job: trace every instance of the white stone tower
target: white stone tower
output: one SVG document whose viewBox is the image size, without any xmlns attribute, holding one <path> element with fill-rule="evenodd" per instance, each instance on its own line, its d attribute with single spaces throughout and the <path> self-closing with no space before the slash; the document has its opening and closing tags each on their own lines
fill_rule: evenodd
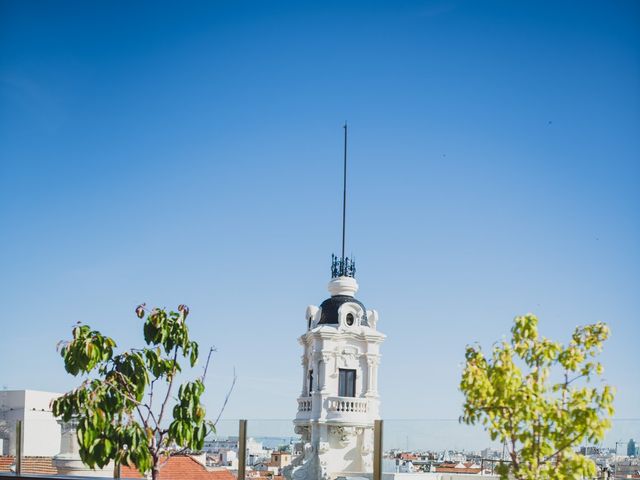
<svg viewBox="0 0 640 480">
<path fill-rule="evenodd" d="M 296 432 L 302 436 L 304 450 L 284 475 L 295 480 L 333 479 L 338 476 L 371 473 L 373 469 L 373 421 L 379 418 L 379 397 L 377 387 L 378 366 L 380 361 L 380 345 L 386 337 L 377 330 L 378 315 L 375 310 L 368 310 L 354 296 L 358 289 L 358 284 L 353 276 L 355 269 L 353 262 L 348 258 L 342 259 L 334 257 L 332 268 L 333 277 L 328 286 L 331 296 L 318 307 L 309 305 L 306 312 L 306 332 L 298 339 L 304 350 L 302 357 L 302 391 L 298 401 L 298 411 L 294 422 Z"/>
<path fill-rule="evenodd" d="M 302 357 L 302 390 L 298 402 L 298 411 L 294 421 L 296 433 L 302 436 L 303 451 L 284 472 L 287 478 L 295 480 L 332 480 L 337 477 L 373 473 L 373 421 L 378 419 L 380 403 L 377 386 L 377 377 L 380 358 L 379 348 L 386 336 L 377 331 L 378 313 L 374 310 L 368 310 L 355 297 L 358 287 L 355 277 L 355 263 L 345 255 L 347 147 L 347 124 L 344 128 L 344 167 L 342 231 L 342 257 L 332 256 L 331 280 L 328 287 L 331 296 L 319 306 L 308 306 L 305 318 L 306 332 L 298 339 L 304 350 Z"/>
</svg>

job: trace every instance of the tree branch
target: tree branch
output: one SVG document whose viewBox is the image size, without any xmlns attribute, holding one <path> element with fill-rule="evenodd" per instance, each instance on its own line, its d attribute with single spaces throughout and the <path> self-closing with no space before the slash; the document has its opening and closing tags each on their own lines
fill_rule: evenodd
<svg viewBox="0 0 640 480">
<path fill-rule="evenodd" d="M 172 373 L 171 377 L 165 398 L 162 404 L 157 424 L 158 428 L 159 428 L 162 421 L 165 409 L 169 399 L 176 372 L 176 367 L 175 367 L 177 359 L 178 350 L 178 346 L 177 344 L 174 350 L 173 363 L 174 370 Z"/>
<path fill-rule="evenodd" d="M 213 422 L 214 428 L 215 428 L 223 413 L 227 404 L 231 394 L 234 388 L 237 378 L 236 372 L 234 366 L 233 375 L 233 380 L 230 388 L 226 395 L 224 402 L 220 411 L 214 423 Z"/>
<path fill-rule="evenodd" d="M 205 381 L 212 353 L 218 350 L 216 350 L 215 346 L 211 346 L 207 358 L 206 364 L 205 365 L 203 374 L 201 378 L 202 384 Z"/>
<path fill-rule="evenodd" d="M 150 383 L 149 400 L 148 408 L 147 421 L 148 421 L 150 417 L 153 417 L 152 409 L 153 399 L 153 390 L 154 384 L 158 378 L 154 378 Z M 157 423 L 156 421 L 156 426 L 158 426 Z M 155 421 L 155 416 L 154 418 L 154 423 Z"/>
<path fill-rule="evenodd" d="M 586 429 L 584 429 L 566 442 L 552 454 L 549 455 L 543 459 L 543 463 L 545 463 L 552 459 L 552 458 L 571 446 L 578 438 L 586 433 Z"/>
</svg>

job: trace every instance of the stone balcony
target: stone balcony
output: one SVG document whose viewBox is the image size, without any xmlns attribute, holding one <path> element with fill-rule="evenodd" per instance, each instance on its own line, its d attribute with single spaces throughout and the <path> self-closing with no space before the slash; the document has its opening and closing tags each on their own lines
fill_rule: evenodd
<svg viewBox="0 0 640 480">
<path fill-rule="evenodd" d="M 298 411 L 296 416 L 296 420 L 301 421 L 313 419 L 350 423 L 370 423 L 370 400 L 366 398 L 356 397 L 324 396 L 317 395 L 313 397 L 300 397 L 297 399 L 298 403 Z M 321 402 L 325 408 L 321 409 L 319 404 L 314 403 Z M 324 411 L 325 415 L 320 414 Z"/>
<path fill-rule="evenodd" d="M 312 398 L 310 397 L 299 397 L 298 400 L 298 412 L 311 412 L 312 408 Z"/>
<path fill-rule="evenodd" d="M 298 405 L 298 409 L 295 420 L 298 421 L 303 420 L 301 421 L 312 419 L 312 414 L 313 402 L 312 397 L 300 397 L 297 399 Z"/>
</svg>

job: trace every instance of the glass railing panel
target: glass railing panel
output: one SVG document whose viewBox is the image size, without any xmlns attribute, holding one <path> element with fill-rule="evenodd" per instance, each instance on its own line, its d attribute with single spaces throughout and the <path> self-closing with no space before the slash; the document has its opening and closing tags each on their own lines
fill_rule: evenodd
<svg viewBox="0 0 640 480">
<path fill-rule="evenodd" d="M 301 443 L 300 435 L 296 435 L 293 420 L 249 419 L 247 423 L 247 439 L 246 472 L 247 478 L 283 475 L 285 470 L 289 467 L 301 448 Z"/>
<path fill-rule="evenodd" d="M 491 441 L 481 427 L 464 425 L 453 419 L 436 419 L 432 420 L 418 419 L 411 420 L 385 420 L 383 431 L 383 473 L 400 473 L 429 472 L 434 471 L 436 466 L 450 462 L 468 462 L 482 456 L 480 452 L 484 451 L 485 457 L 500 458 L 500 444 Z M 478 473 L 475 468 L 468 473 Z M 477 468 L 484 470 L 480 464 Z"/>
<path fill-rule="evenodd" d="M 396 420 L 384 420 L 383 433 L 383 473 L 415 473 L 436 471 L 441 466 L 461 463 L 471 470 L 478 469 L 490 476 L 500 459 L 508 459 L 500 442 L 492 442 L 482 427 L 464 425 L 453 419 L 429 420 L 424 419 Z M 22 429 L 22 472 L 30 474 L 61 475 L 96 474 L 81 463 L 72 444 L 75 440 L 74 425 L 62 425 L 53 419 L 34 413 L 24 421 Z M 247 479 L 283 474 L 302 449 L 300 435 L 295 434 L 293 420 L 248 419 L 245 473 Z M 586 443 L 578 447 L 602 468 L 607 468 L 621 478 L 640 469 L 640 453 L 637 449 L 640 442 L 640 419 L 616 419 L 603 441 L 595 445 Z M 203 452 L 193 452 L 205 469 L 225 471 L 238 478 L 239 420 L 219 420 L 215 431 L 207 438 Z M 4 427 L 3 453 L 0 457 L 0 472 L 10 470 L 15 461 L 15 424 Z M 113 475 L 113 465 L 108 465 L 100 474 L 105 477 Z"/>
<path fill-rule="evenodd" d="M 204 453 L 206 461 L 206 465 L 209 470 L 218 471 L 226 470 L 237 478 L 238 472 L 238 463 L 239 427 L 239 420 L 235 419 L 220 419 L 215 424 L 215 431 L 206 438 L 204 448 Z"/>
</svg>

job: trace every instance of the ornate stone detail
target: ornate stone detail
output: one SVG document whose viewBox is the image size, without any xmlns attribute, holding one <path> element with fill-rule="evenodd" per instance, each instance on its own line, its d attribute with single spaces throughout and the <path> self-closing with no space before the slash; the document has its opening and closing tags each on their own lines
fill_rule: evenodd
<svg viewBox="0 0 640 480">
<path fill-rule="evenodd" d="M 378 366 L 380 362 L 380 359 L 378 355 L 367 355 L 366 358 L 368 366 L 371 367 Z"/>
<path fill-rule="evenodd" d="M 330 426 L 330 434 L 336 438 L 340 443 L 345 443 L 349 442 L 349 437 L 356 435 L 356 431 L 355 427 L 343 426 Z"/>
<path fill-rule="evenodd" d="M 367 453 L 368 454 L 363 454 L 362 459 L 362 464 L 365 471 L 368 472 L 373 471 L 373 459 L 371 454 Z"/>
<path fill-rule="evenodd" d="M 378 314 L 376 310 L 371 310 L 367 311 L 367 317 L 369 325 L 373 330 L 377 329 L 377 325 L 379 318 Z"/>
<path fill-rule="evenodd" d="M 313 445 L 307 441 L 303 446 L 303 453 L 293 459 L 292 463 L 283 469 L 284 478 L 295 480 L 306 480 L 314 478 L 317 469 L 316 464 Z M 303 436 L 309 434 L 308 426 L 296 426 L 296 433 L 298 433 L 298 428 Z"/>
<path fill-rule="evenodd" d="M 295 426 L 294 430 L 296 434 L 301 435 L 303 443 L 304 442 L 309 442 L 310 438 L 310 431 L 309 426 L 305 426 L 297 425 L 299 426 Z"/>
<path fill-rule="evenodd" d="M 359 352 L 357 348 L 349 346 L 345 346 L 337 349 L 337 359 L 339 359 L 339 363 L 344 367 L 352 367 L 357 360 L 359 356 Z"/>
<path fill-rule="evenodd" d="M 361 450 L 363 466 L 366 471 L 373 471 L 373 453 L 374 449 L 373 442 L 373 433 L 372 429 L 368 428 L 363 428 L 362 431 L 363 438 Z"/>
</svg>

